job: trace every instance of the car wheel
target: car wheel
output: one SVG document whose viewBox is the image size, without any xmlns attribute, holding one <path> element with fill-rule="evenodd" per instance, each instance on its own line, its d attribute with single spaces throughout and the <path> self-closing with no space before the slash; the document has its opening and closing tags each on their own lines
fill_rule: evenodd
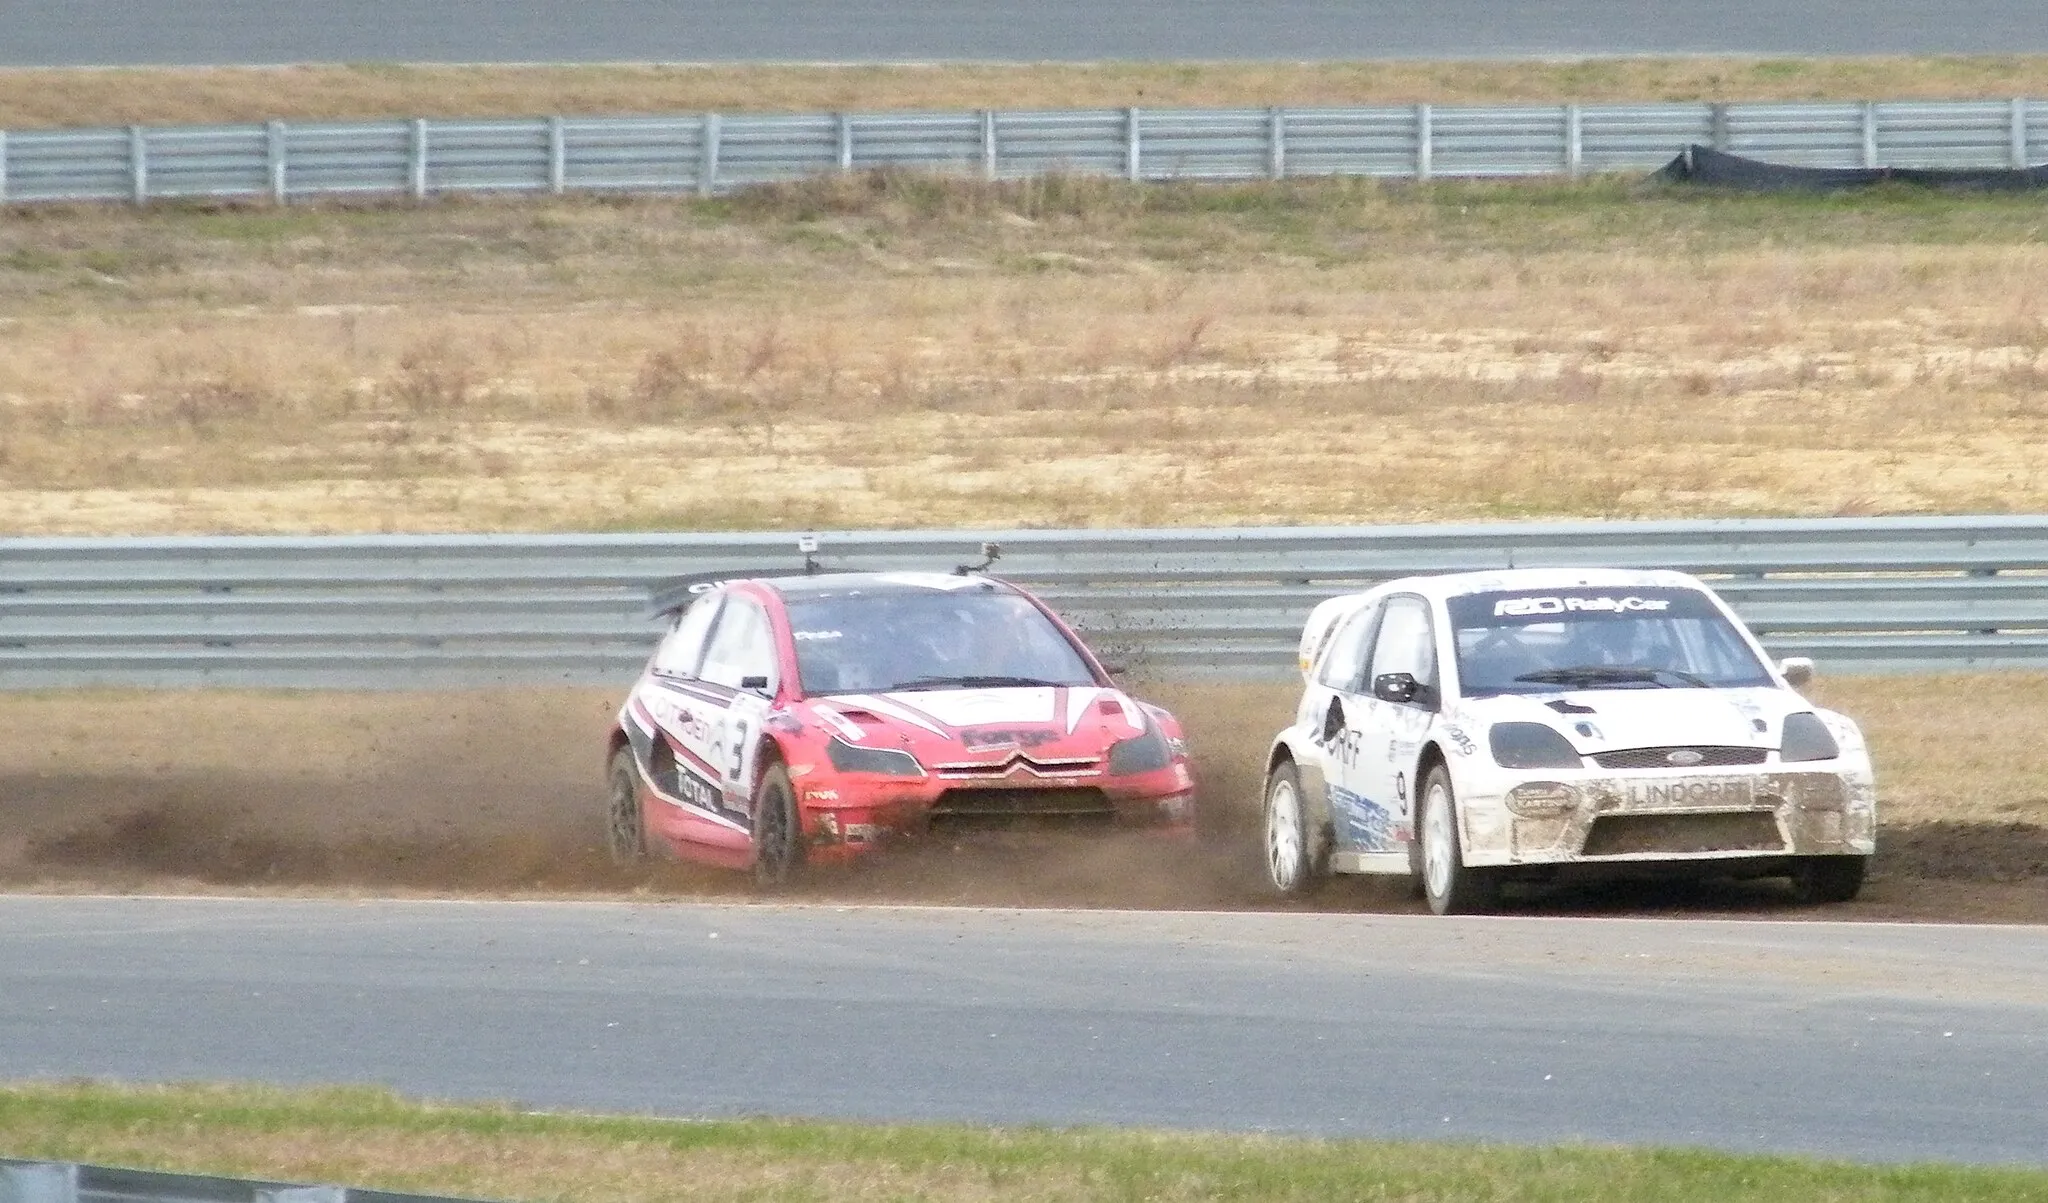
<svg viewBox="0 0 2048 1203">
<path fill-rule="evenodd" d="M 610 855 L 615 863 L 628 864 L 643 860 L 647 851 L 639 773 L 631 749 L 622 747 L 612 756 L 608 776 L 607 832 Z"/>
<path fill-rule="evenodd" d="M 753 797 L 752 835 L 754 854 L 754 877 L 759 886 L 771 888 L 785 884 L 799 874 L 804 860 L 801 828 L 794 790 L 786 768 L 781 763 L 771 763 L 764 770 Z"/>
<path fill-rule="evenodd" d="M 1311 828 L 1296 765 L 1290 760 L 1283 760 L 1273 768 L 1266 786 L 1263 829 L 1268 879 L 1273 889 L 1282 896 L 1299 897 L 1314 892 L 1324 882 L 1324 866 L 1317 861 L 1316 846 L 1321 842 Z"/>
<path fill-rule="evenodd" d="M 1824 904 L 1848 902 L 1856 897 L 1865 879 L 1868 857 L 1853 855 L 1825 855 L 1801 858 L 1794 866 L 1790 876 L 1795 900 L 1802 904 Z"/>
<path fill-rule="evenodd" d="M 1417 835 L 1421 843 L 1423 891 L 1432 911 L 1440 915 L 1477 913 L 1491 908 L 1498 899 L 1498 885 L 1495 875 L 1486 870 L 1469 867 L 1463 863 L 1455 797 L 1447 768 L 1436 764 L 1424 778 Z"/>
</svg>

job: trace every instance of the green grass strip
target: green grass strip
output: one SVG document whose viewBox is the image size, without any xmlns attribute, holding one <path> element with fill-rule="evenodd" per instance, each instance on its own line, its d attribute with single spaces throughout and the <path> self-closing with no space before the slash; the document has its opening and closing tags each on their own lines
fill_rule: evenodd
<svg viewBox="0 0 2048 1203">
<path fill-rule="evenodd" d="M 1533 1148 L 1466 1143 L 1410 1143 L 1076 1129 L 817 1123 L 772 1120 L 688 1121 L 530 1113 L 511 1107 L 419 1103 L 373 1089 L 286 1090 L 220 1086 L 127 1087 L 64 1083 L 0 1088 L 0 1155 L 515 1200 L 1318 1200 L 1551 1200 L 1596 1203 L 1644 1200 L 2048 1200 L 2048 1171 L 1932 1165 L 1871 1166 L 1681 1149 Z"/>
</svg>

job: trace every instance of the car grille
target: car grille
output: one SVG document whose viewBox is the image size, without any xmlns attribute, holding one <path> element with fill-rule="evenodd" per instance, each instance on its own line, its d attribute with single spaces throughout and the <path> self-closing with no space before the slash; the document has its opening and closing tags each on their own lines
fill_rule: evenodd
<svg viewBox="0 0 2048 1203">
<path fill-rule="evenodd" d="M 939 778 L 950 780 L 998 780 L 1020 773 L 1042 778 L 1070 778 L 1100 776 L 1102 769 L 1100 758 L 1090 757 L 1040 759 L 1017 753 L 1001 761 L 991 762 L 978 761 L 937 763 L 930 767 Z"/>
<path fill-rule="evenodd" d="M 945 790 L 928 812 L 934 825 L 1003 825 L 1017 823 L 1077 823 L 1106 822 L 1115 818 L 1115 810 L 1102 790 L 1091 788 L 1058 787 L 1029 789 L 959 788 Z"/>
<path fill-rule="evenodd" d="M 1600 767 L 1610 769 L 1633 769 L 1746 765 L 1764 763 L 1768 754 L 1768 749 L 1736 746 L 1676 746 L 1626 749 L 1595 754 L 1593 758 Z M 1695 761 L 1687 753 L 1698 756 Z"/>
<path fill-rule="evenodd" d="M 1675 854 L 1722 852 L 1785 852 L 1785 843 L 1773 813 L 1763 811 L 1725 813 L 1604 815 L 1595 820 L 1583 847 L 1583 856 L 1592 857 L 1637 854 Z"/>
</svg>

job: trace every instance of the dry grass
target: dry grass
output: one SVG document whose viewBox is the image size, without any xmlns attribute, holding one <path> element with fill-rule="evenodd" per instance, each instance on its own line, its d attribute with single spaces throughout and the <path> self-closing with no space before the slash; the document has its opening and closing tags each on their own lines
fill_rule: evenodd
<svg viewBox="0 0 2048 1203">
<path fill-rule="evenodd" d="M 249 68 L 0 71 L 0 128 L 432 116 L 508 116 L 696 111 L 751 112 L 873 111 L 915 109 L 1369 105 L 1412 102 L 1459 103 L 2011 97 L 2048 94 L 2048 55 L 1933 58 L 1764 59 L 1717 58 L 1462 62 L 1085 64 L 883 66 L 619 66 L 557 67 L 313 66 Z"/>
<path fill-rule="evenodd" d="M 1394 188 L 1339 181 L 1278 186 L 1137 188 L 1085 179 L 988 186 L 881 175 L 767 190 L 717 202 L 466 203 L 415 209 L 31 210 L 0 226 L 0 498 L 15 533 L 1220 524 L 1489 518 L 2016 511 L 2048 509 L 2048 252 L 2037 202 L 1996 198 L 1775 199 L 1641 193 L 1619 182 Z"/>
</svg>

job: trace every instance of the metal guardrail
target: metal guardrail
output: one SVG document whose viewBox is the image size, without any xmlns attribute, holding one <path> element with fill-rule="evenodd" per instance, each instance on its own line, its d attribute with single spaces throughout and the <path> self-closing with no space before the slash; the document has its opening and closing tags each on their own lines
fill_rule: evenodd
<svg viewBox="0 0 2048 1203">
<path fill-rule="evenodd" d="M 1691 143 L 1781 163 L 1827 167 L 2020 168 L 2048 157 L 2048 102 L 2016 100 L 1517 106 L 1406 106 L 1229 110 L 1112 109 L 1075 111 L 745 115 L 709 113 L 660 116 L 405 120 L 0 131 L 0 203 L 264 197 L 276 202 L 319 197 L 566 192 L 715 193 L 742 186 L 847 171 L 892 168 L 1010 178 L 1065 172 L 1143 180 L 1235 180 L 1340 175 L 1414 179 L 1556 175 L 1655 169 Z"/>
<path fill-rule="evenodd" d="M 0 1158 L 0 1203 L 468 1203 L 462 1200 L 336 1186 L 304 1185 L 234 1178 L 147 1171 L 68 1162 L 45 1162 Z"/>
<path fill-rule="evenodd" d="M 1875 672 L 2048 666 L 2048 517 L 2018 517 L 1475 524 L 1432 526 L 979 532 L 849 532 L 819 536 L 827 569 L 945 569 L 975 557 L 983 539 L 1002 544 L 997 571 L 1036 589 L 1105 652 L 1142 675 L 1284 680 L 1292 673 L 1299 628 L 1315 601 L 1404 574 L 1508 566 L 1664 566 L 1706 575 L 1778 655 L 1810 655 L 1831 671 Z M 793 535 L 778 533 L 660 535 L 263 537 L 0 540 L 0 687 L 185 686 L 388 688 L 546 683 L 621 684 L 642 664 L 658 632 L 647 616 L 647 586 L 671 574 L 800 565 Z"/>
</svg>

